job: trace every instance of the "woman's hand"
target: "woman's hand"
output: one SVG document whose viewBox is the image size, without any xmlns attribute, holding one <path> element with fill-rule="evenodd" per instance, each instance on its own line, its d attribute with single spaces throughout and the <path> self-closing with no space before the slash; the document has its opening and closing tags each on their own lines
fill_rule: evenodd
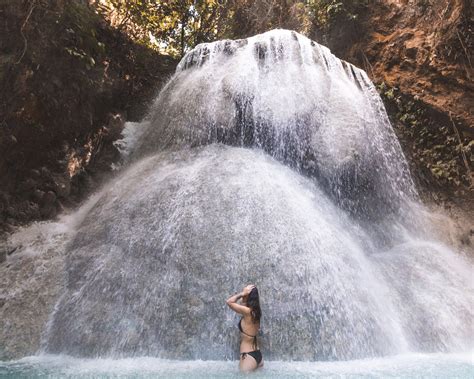
<svg viewBox="0 0 474 379">
<path fill-rule="evenodd" d="M 255 289 L 255 285 L 251 284 L 250 284 L 245 287 L 244 288 L 242 292 L 243 297 L 244 296 L 248 296 L 252 290 L 254 287 Z"/>
<path fill-rule="evenodd" d="M 255 286 L 250 284 L 246 286 L 240 294 L 237 294 L 230 297 L 226 302 L 229 307 L 236 312 L 245 316 L 245 315 L 249 315 L 251 311 L 251 309 L 244 304 L 244 305 L 237 304 L 237 301 L 242 298 L 249 295 L 252 290 Z"/>
</svg>

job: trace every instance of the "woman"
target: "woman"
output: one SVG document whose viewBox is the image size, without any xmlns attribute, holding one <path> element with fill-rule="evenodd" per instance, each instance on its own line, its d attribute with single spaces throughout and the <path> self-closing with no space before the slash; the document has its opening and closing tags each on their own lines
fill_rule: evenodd
<svg viewBox="0 0 474 379">
<path fill-rule="evenodd" d="M 229 307 L 236 312 L 242 315 L 238 325 L 241 334 L 240 355 L 240 360 L 239 367 L 241 371 L 247 372 L 252 371 L 263 365 L 262 355 L 259 349 L 257 341 L 257 336 L 260 326 L 261 311 L 259 301 L 259 296 L 257 288 L 253 285 L 247 285 L 240 294 L 232 295 L 226 302 Z M 241 298 L 241 304 L 236 303 Z"/>
</svg>

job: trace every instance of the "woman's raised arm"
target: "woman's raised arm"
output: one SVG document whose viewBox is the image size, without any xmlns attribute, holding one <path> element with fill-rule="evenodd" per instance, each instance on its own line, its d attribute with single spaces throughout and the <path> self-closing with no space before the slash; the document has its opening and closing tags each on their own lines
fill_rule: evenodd
<svg viewBox="0 0 474 379">
<path fill-rule="evenodd" d="M 229 298 L 226 300 L 226 304 L 233 310 L 237 313 L 244 315 L 248 314 L 250 313 L 250 309 L 248 307 L 238 304 L 237 301 L 246 295 L 243 292 L 238 294 L 233 295 Z"/>
</svg>

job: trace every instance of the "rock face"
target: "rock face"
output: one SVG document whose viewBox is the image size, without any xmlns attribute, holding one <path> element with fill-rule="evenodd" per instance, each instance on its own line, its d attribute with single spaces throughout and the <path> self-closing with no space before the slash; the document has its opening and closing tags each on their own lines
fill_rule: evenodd
<svg viewBox="0 0 474 379">
<path fill-rule="evenodd" d="M 62 224 L 39 223 L 29 228 L 16 232 L 9 240 L 8 244 L 0 243 L 0 360 L 13 359 L 35 354 L 39 349 L 42 332 L 59 294 L 62 286 L 64 275 L 63 249 L 67 240 L 66 236 L 68 231 Z"/>
<path fill-rule="evenodd" d="M 112 142 L 119 136 L 125 118 L 132 119 L 142 116 L 148 101 L 175 66 L 175 62 L 131 41 L 124 35 L 111 29 L 88 5 L 88 1 L 49 0 L 40 2 L 24 2 L 8 0 L 0 4 L 1 25 L 0 58 L 0 232 L 10 225 L 22 224 L 33 220 L 53 218 L 64 206 L 77 204 L 95 183 L 104 179 L 110 170 L 110 163 L 118 159 L 119 155 Z"/>
<path fill-rule="evenodd" d="M 385 0 L 366 8 L 366 14 L 361 13 L 359 25 L 361 29 L 360 38 L 350 45 L 343 45 L 332 41 L 331 37 L 339 34 L 340 26 L 335 26 L 328 36 L 328 42 L 335 54 L 351 61 L 356 61 L 378 82 L 384 81 L 389 85 L 399 87 L 402 92 L 418 98 L 438 111 L 450 113 L 470 130 L 471 136 L 474 136 L 474 97 L 468 95 L 474 92 L 473 76 L 474 26 L 471 2 L 462 0 L 442 0 L 423 5 L 416 2 Z"/>
</svg>

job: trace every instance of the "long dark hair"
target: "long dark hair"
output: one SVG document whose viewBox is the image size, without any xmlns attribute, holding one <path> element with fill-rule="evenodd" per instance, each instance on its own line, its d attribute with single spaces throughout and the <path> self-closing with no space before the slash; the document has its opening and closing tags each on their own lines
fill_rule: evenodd
<svg viewBox="0 0 474 379">
<path fill-rule="evenodd" d="M 261 310 L 259 300 L 259 295 L 258 290 L 255 286 L 250 292 L 248 296 L 247 302 L 247 306 L 251 308 L 251 312 L 252 320 L 255 323 L 259 322 L 261 317 Z"/>
</svg>

